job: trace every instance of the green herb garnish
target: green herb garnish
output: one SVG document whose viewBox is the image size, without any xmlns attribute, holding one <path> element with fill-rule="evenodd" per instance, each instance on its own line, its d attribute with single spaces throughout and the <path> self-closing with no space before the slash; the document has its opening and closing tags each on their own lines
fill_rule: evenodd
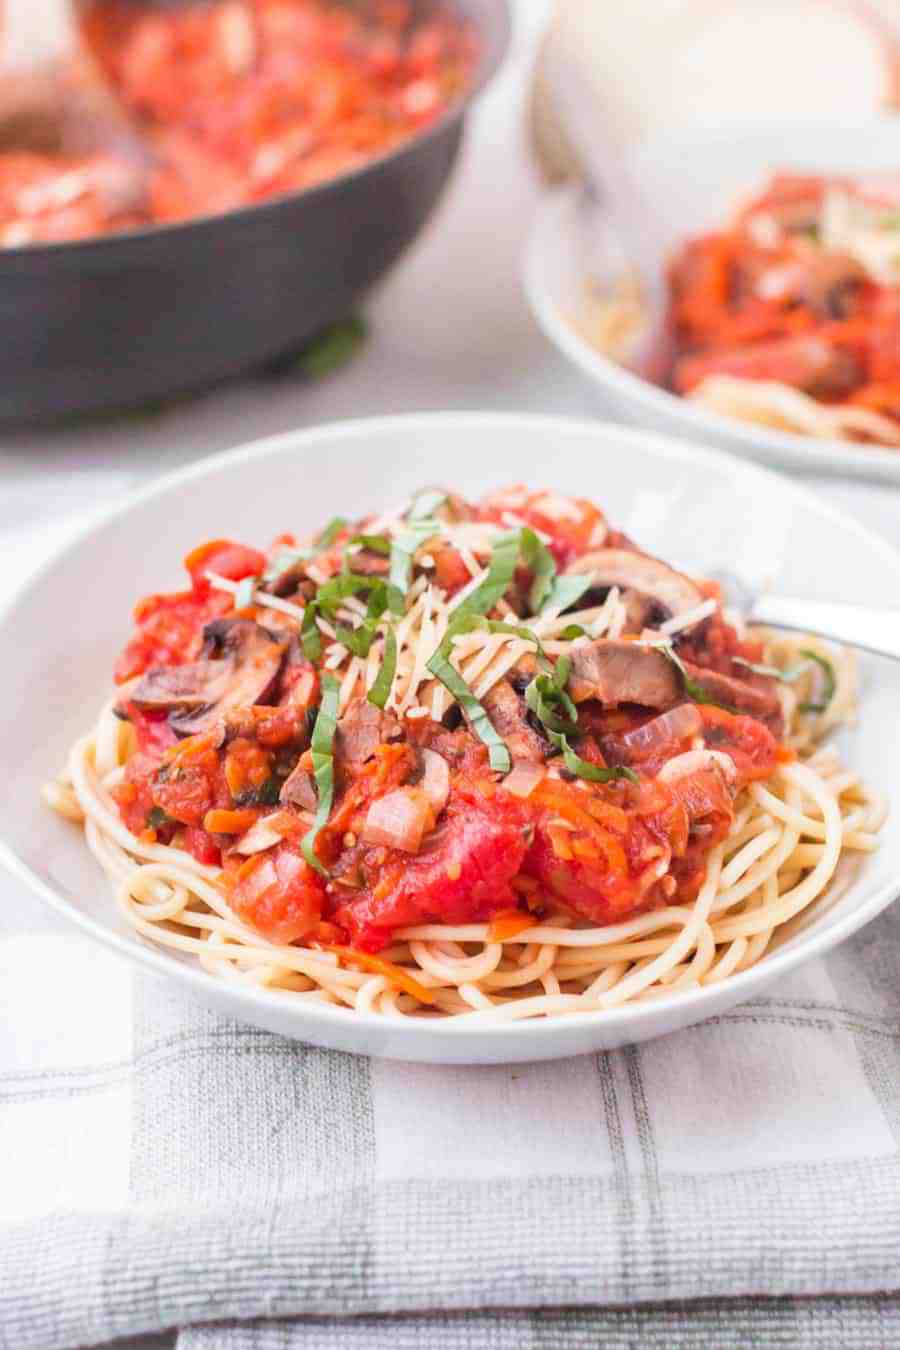
<svg viewBox="0 0 900 1350">
<path fill-rule="evenodd" d="M 822 656 L 804 648 L 800 654 L 807 659 L 788 669 L 783 669 L 763 663 L 753 663 L 739 657 L 734 658 L 734 662 L 758 674 L 770 677 L 784 683 L 793 683 L 808 670 L 810 661 L 817 664 L 824 672 L 824 686 L 821 700 L 804 702 L 799 705 L 800 712 L 825 712 L 834 696 L 836 685 L 836 677 L 832 663 Z"/>
<path fill-rule="evenodd" d="M 406 598 L 411 583 L 414 558 L 416 551 L 430 538 L 439 532 L 440 527 L 438 522 L 426 517 L 412 524 L 402 533 L 392 538 L 390 549 L 389 589 L 388 600 L 392 612 L 399 617 L 404 614 Z"/>
<path fill-rule="evenodd" d="M 383 710 L 389 699 L 396 671 L 397 661 L 397 642 L 393 628 L 388 627 L 385 635 L 384 652 L 381 665 L 376 678 L 367 696 L 369 702 Z"/>
<path fill-rule="evenodd" d="M 507 747 L 492 725 L 485 709 L 466 682 L 452 664 L 450 658 L 454 638 L 482 625 L 483 620 L 477 615 L 461 611 L 450 624 L 444 637 L 427 664 L 427 669 L 439 680 L 458 703 L 466 715 L 473 733 L 488 747 L 491 768 L 502 773 L 508 773 L 511 767 L 511 759 Z"/>
<path fill-rule="evenodd" d="M 330 875 L 315 853 L 315 844 L 320 833 L 327 823 L 332 809 L 334 789 L 334 765 L 333 748 L 337 722 L 339 691 L 338 681 L 328 673 L 322 676 L 322 698 L 312 735 L 311 748 L 313 771 L 318 793 L 318 804 L 314 823 L 301 842 L 302 852 L 308 863 L 324 877 Z"/>
<path fill-rule="evenodd" d="M 343 517 L 334 517 L 316 537 L 312 545 L 300 548 L 287 548 L 280 550 L 263 574 L 263 580 L 267 583 L 272 583 L 277 581 L 298 562 L 310 560 L 331 547 L 347 523 Z"/>
<path fill-rule="evenodd" d="M 494 544 L 487 573 L 478 586 L 465 600 L 460 608 L 475 614 L 487 614 L 503 598 L 513 579 L 520 551 L 521 531 L 517 531 L 501 536 Z"/>
<path fill-rule="evenodd" d="M 634 783 L 639 783 L 638 775 L 626 766 L 605 767 L 593 764 L 577 755 L 569 744 L 565 734 L 548 733 L 554 744 L 562 751 L 566 768 L 574 775 L 587 781 L 605 783 L 624 779 Z"/>
<path fill-rule="evenodd" d="M 800 704 L 798 709 L 802 712 L 810 712 L 821 713 L 827 710 L 834 696 L 836 688 L 836 678 L 833 665 L 828 659 L 808 649 L 803 649 L 800 654 L 818 665 L 823 672 L 824 682 L 821 700 L 809 701 Z"/>
<path fill-rule="evenodd" d="M 690 678 L 684 664 L 675 651 L 670 640 L 661 640 L 648 643 L 651 648 L 661 651 L 676 668 L 681 676 L 684 692 L 688 698 L 698 704 L 714 706 L 733 713 L 735 709 L 711 697 L 701 685 Z"/>
<path fill-rule="evenodd" d="M 320 378 L 332 373 L 348 362 L 358 350 L 366 336 L 367 328 L 364 320 L 359 315 L 355 315 L 328 325 L 317 334 L 304 346 L 295 359 L 295 367 L 310 378 Z"/>
<path fill-rule="evenodd" d="M 178 823 L 160 806 L 153 806 L 147 814 L 145 820 L 145 827 L 156 830 L 171 825 Z"/>
<path fill-rule="evenodd" d="M 542 608 L 553 610 L 560 613 L 570 608 L 591 588 L 592 582 L 590 574 L 582 574 L 567 576 L 557 576 Z"/>
</svg>

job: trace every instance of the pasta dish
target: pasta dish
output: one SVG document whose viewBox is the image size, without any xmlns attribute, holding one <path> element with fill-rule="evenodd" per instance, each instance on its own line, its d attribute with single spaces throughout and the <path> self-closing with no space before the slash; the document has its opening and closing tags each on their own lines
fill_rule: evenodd
<svg viewBox="0 0 900 1350">
<path fill-rule="evenodd" d="M 115 666 L 116 691 L 44 795 L 49 805 L 81 827 L 129 925 L 146 940 L 198 960 L 209 973 L 297 999 L 384 1015 L 501 1021 L 606 1009 L 724 980 L 758 962 L 826 890 L 844 853 L 874 850 L 887 808 L 823 741 L 854 716 L 854 656 L 817 640 L 747 630 L 713 581 L 691 577 L 644 551 L 587 500 L 516 486 L 471 503 L 450 490 L 424 489 L 399 509 L 353 522 L 337 517 L 309 540 L 283 533 L 265 552 L 221 538 L 202 544 L 184 559 L 190 584 L 178 593 L 148 595 L 134 609 L 135 630 Z"/>
<path fill-rule="evenodd" d="M 677 255 L 670 271 L 672 333 L 675 346 L 671 389 L 719 413 L 813 436 L 900 446 L 900 180 L 896 175 L 851 179 L 778 174 L 761 194 L 742 207 L 728 227 L 689 241 Z"/>
</svg>

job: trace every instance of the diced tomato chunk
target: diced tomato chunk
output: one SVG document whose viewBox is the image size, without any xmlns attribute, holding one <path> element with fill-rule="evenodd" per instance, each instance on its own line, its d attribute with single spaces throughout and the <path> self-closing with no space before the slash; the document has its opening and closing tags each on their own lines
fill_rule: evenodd
<svg viewBox="0 0 900 1350">
<path fill-rule="evenodd" d="M 768 729 L 755 718 L 741 714 L 733 714 L 712 705 L 703 705 L 700 709 L 704 724 L 704 741 L 709 748 L 723 751 L 731 757 L 735 764 L 740 778 L 744 783 L 770 777 L 778 764 L 778 743 Z"/>
<path fill-rule="evenodd" d="M 295 942 L 309 933 L 320 921 L 325 892 L 323 880 L 308 864 L 294 841 L 286 841 L 274 849 L 259 855 L 238 873 L 231 894 L 232 903 L 241 917 L 271 941 L 286 944 Z"/>
<path fill-rule="evenodd" d="M 509 884 L 520 869 L 527 845 L 528 814 L 521 804 L 500 791 L 489 798 L 470 786 L 455 785 L 451 790 L 445 821 L 415 859 L 404 858 L 402 866 L 394 869 L 393 883 L 383 888 L 376 883 L 361 896 L 340 906 L 333 918 L 350 933 L 354 947 L 375 952 L 388 943 L 393 928 L 424 922 L 461 923 L 487 918 L 495 912 L 515 907 L 516 897 Z"/>
</svg>

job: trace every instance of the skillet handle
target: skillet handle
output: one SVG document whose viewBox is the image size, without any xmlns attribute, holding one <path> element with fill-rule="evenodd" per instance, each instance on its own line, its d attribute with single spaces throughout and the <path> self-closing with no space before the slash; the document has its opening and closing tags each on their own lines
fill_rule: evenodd
<svg viewBox="0 0 900 1350">
<path fill-rule="evenodd" d="M 900 610 L 890 609 L 882 610 L 854 604 L 789 598 L 775 595 L 764 595 L 757 598 L 752 606 L 749 617 L 751 621 L 774 627 L 805 631 L 900 661 Z"/>
</svg>

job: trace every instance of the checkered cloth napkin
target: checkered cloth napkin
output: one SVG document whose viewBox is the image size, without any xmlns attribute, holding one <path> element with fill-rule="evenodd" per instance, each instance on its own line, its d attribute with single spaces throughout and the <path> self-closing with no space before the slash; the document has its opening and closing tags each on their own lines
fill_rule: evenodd
<svg viewBox="0 0 900 1350">
<path fill-rule="evenodd" d="M 704 1025 L 642 1047 L 553 1063 L 485 1068 L 411 1066 L 356 1058 L 283 1040 L 208 1012 L 59 923 L 10 878 L 0 922 L 0 1345 L 13 1350 L 94 1345 L 128 1333 L 178 1327 L 178 1350 L 407 1350 L 504 1350 L 508 1347 L 777 1345 L 863 1347 L 900 1345 L 900 907 L 895 907 L 823 962 L 809 965 L 766 997 Z"/>
</svg>

